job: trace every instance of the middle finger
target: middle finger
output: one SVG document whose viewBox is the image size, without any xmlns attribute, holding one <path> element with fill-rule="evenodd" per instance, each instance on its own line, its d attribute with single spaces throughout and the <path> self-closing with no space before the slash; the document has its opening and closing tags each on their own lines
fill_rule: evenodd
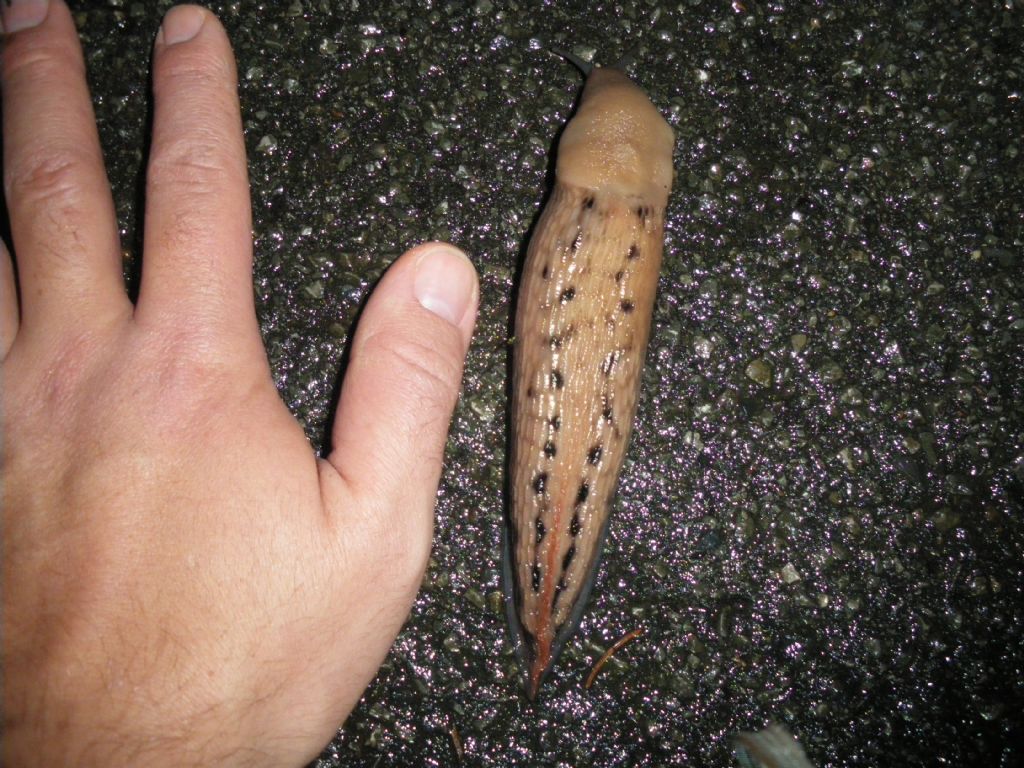
<svg viewBox="0 0 1024 768">
<path fill-rule="evenodd" d="M 23 4 L 5 7 L 4 18 L 9 34 L 4 37 L 2 60 L 4 182 L 20 288 L 22 330 L 29 330 L 38 322 L 72 327 L 131 311 L 123 281 L 116 219 L 86 80 L 83 57 L 71 15 L 62 0 L 50 0 L 48 11 L 40 23 L 9 33 Z"/>
</svg>

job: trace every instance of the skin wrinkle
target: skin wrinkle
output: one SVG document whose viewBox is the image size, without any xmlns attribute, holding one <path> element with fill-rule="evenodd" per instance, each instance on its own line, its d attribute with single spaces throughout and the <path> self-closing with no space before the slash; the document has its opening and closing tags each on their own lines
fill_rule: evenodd
<svg viewBox="0 0 1024 768">
<path fill-rule="evenodd" d="M 358 519 L 364 538 L 375 542 L 374 554 L 369 558 L 365 553 L 367 548 L 359 546 L 364 542 L 350 542 L 342 535 L 338 540 L 348 559 L 356 562 L 359 569 L 374 574 L 369 583 L 380 584 L 394 580 L 403 584 L 417 586 L 420 580 L 419 576 L 402 578 L 396 567 L 409 568 L 420 575 L 429 557 L 429 537 L 434 519 L 419 515 L 411 515 L 399 524 L 390 524 L 388 510 L 377 502 L 369 500 L 353 507 L 351 514 Z M 392 590 L 400 594 L 401 587 Z"/>
<path fill-rule="evenodd" d="M 68 236 L 61 239 L 62 246 L 66 246 L 69 239 L 78 247 L 68 250 L 44 244 L 35 246 L 48 254 L 42 265 L 21 269 L 22 277 L 32 274 L 38 295 L 42 297 L 44 281 L 38 278 L 44 275 L 48 280 L 60 278 L 64 292 L 74 287 L 87 294 L 89 288 L 79 280 L 66 280 L 71 272 L 80 277 L 89 277 L 91 265 L 81 258 L 84 248 L 80 230 L 92 226 L 80 209 L 82 200 L 78 189 L 66 182 L 80 172 L 75 163 L 64 164 L 61 158 L 55 157 L 43 164 L 50 167 L 43 168 L 38 166 L 27 170 L 27 180 L 18 179 L 13 182 L 14 194 L 19 195 L 18 208 L 25 210 L 39 209 L 47 212 L 48 231 L 60 231 Z M 22 230 L 19 240 L 25 243 L 34 240 L 39 227 L 31 231 Z M 26 186 L 45 187 L 39 194 L 31 195 L 17 192 Z M 110 258 L 120 259 L 115 250 Z M 111 239 L 116 243 L 116 231 Z"/>
<path fill-rule="evenodd" d="M 197 271 L 195 282 L 203 285 L 192 291 L 192 298 L 201 297 L 207 300 L 197 302 L 190 315 L 190 323 L 180 323 L 180 306 L 170 302 L 158 305 L 140 303 L 134 307 L 134 319 L 149 332 L 169 336 L 177 341 L 168 345 L 169 352 L 179 352 L 193 359 L 196 354 L 188 349 L 191 344 L 209 353 L 212 360 L 223 360 L 241 356 L 257 345 L 259 354 L 263 355 L 262 341 L 257 333 L 238 334 L 236 324 L 223 312 L 229 301 L 233 311 L 238 314 L 255 311 L 251 295 L 238 294 L 230 290 L 231 286 L 219 276 L 224 258 L 210 258 L 208 268 Z M 158 288 L 149 285 L 144 276 L 142 297 Z M 224 344 L 225 338 L 230 338 L 232 343 Z"/>
<path fill-rule="evenodd" d="M 3 40 L 8 49 L 0 64 L 0 70 L 5 83 L 18 85 L 48 83 L 61 79 L 66 75 L 81 77 L 85 77 L 85 68 L 83 58 L 67 50 L 64 46 L 48 44 L 37 40 L 31 43 L 25 42 L 24 38 L 17 36 Z"/>
<path fill-rule="evenodd" d="M 238 309 L 242 311 L 252 311 L 252 303 L 251 294 L 236 294 L 220 268 L 225 262 L 234 259 L 223 254 L 205 252 L 201 249 L 182 248 L 178 250 L 181 262 L 179 269 L 179 275 L 187 271 L 193 273 L 191 297 L 196 306 L 193 322 L 196 327 L 201 327 L 207 331 L 215 330 L 217 335 L 222 335 L 225 330 L 217 319 L 223 317 L 224 306 L 220 305 L 221 300 L 241 296 L 244 303 Z M 182 222 L 173 228 L 166 228 L 162 237 L 168 242 L 185 239 L 189 226 L 187 222 Z M 193 223 L 201 225 L 192 230 L 202 228 L 199 216 Z M 251 261 L 251 256 L 246 256 L 247 261 Z M 211 225 L 210 230 L 216 229 Z"/>
<path fill-rule="evenodd" d="M 80 247 L 67 251 L 43 245 L 37 246 L 37 250 L 44 251 L 47 255 L 47 269 L 44 274 L 48 280 L 39 280 L 40 274 L 35 274 L 35 295 L 41 299 L 46 295 L 48 286 L 58 282 L 61 291 L 95 310 L 97 316 L 107 312 L 112 312 L 117 320 L 121 315 L 121 306 L 100 305 L 90 285 L 81 280 L 67 279 L 73 276 L 87 278 L 90 272 L 89 265 L 83 263 L 82 254 L 85 250 L 80 233 L 81 227 L 61 226 L 61 230 L 67 233 L 69 239 Z M 115 249 L 111 249 L 110 260 L 114 261 L 120 258 Z M 111 239 L 116 243 L 117 236 L 115 231 Z M 55 223 L 54 229 L 58 228 Z"/>
<path fill-rule="evenodd" d="M 4 41 L 9 48 L 2 57 L 6 99 L 11 102 L 19 97 L 19 91 L 38 92 L 44 99 L 49 91 L 46 84 L 58 76 L 62 77 L 69 71 L 76 76 L 84 76 L 84 65 L 80 57 L 69 55 L 59 47 L 42 44 L 28 45 L 15 35 L 14 43 Z M 5 149 L 5 195 L 11 200 L 12 188 L 8 182 L 10 172 L 15 172 L 21 163 L 27 163 L 31 166 L 47 162 L 48 158 L 82 155 L 83 146 L 62 146 L 55 141 L 32 148 L 41 139 L 34 135 L 28 138 L 26 152 L 14 157 Z M 94 120 L 91 102 L 85 99 L 79 104 L 60 104 L 61 110 L 51 110 L 54 114 L 54 126 L 67 125 L 92 125 Z M 85 159 L 96 164 L 96 168 L 103 169 L 102 159 L 87 154 Z M 79 106 L 78 111 L 68 113 L 68 106 Z M 5 115 L 5 125 L 14 120 L 9 115 Z"/>
<path fill-rule="evenodd" d="M 350 366 L 372 366 L 373 370 L 397 369 L 405 371 L 401 380 L 392 382 L 397 390 L 395 399 L 407 405 L 415 403 L 415 411 L 423 414 L 423 419 L 405 425 L 405 434 L 395 436 L 391 446 L 399 452 L 404 441 L 416 441 L 438 427 L 438 420 L 427 416 L 442 408 L 447 409 L 454 405 L 453 388 L 461 378 L 461 364 L 452 364 L 450 356 L 439 353 L 437 348 L 430 346 L 407 334 L 399 334 L 384 326 L 380 331 L 362 340 L 353 354 Z M 440 466 L 443 454 L 443 446 L 439 446 L 422 459 L 432 466 Z"/>
<path fill-rule="evenodd" d="M 40 409 L 51 414 L 56 420 L 65 421 L 74 418 L 77 402 L 77 393 L 85 378 L 92 375 L 92 367 L 90 363 L 102 347 L 102 343 L 93 329 L 86 327 L 76 334 L 63 339 L 55 340 L 55 348 L 51 352 L 51 362 L 43 371 L 38 385 L 40 394 Z"/>
<path fill-rule="evenodd" d="M 401 344 L 389 343 L 378 351 L 379 355 L 395 358 L 400 364 L 402 369 L 410 373 L 410 379 L 403 388 L 407 396 L 414 398 L 418 406 L 423 408 L 425 413 L 430 413 L 440 404 L 447 405 L 450 400 L 453 383 L 461 379 L 461 367 L 452 366 L 447 371 L 446 360 L 431 347 L 417 340 L 407 339 Z M 425 428 L 433 426 L 433 422 L 423 421 L 416 427 Z"/>
<path fill-rule="evenodd" d="M 221 388 L 232 387 L 232 372 L 239 356 L 228 349 L 221 355 L 215 345 L 197 352 L 197 348 L 207 339 L 199 334 L 197 338 L 175 339 L 160 346 L 163 354 L 151 357 L 153 366 L 147 376 L 154 391 L 173 396 L 173 408 L 162 421 L 171 429 L 176 420 L 183 426 L 191 425 L 194 421 L 204 425 L 204 415 L 210 413 L 209 406 L 219 398 Z M 254 400 L 266 389 L 262 382 L 238 382 L 247 388 L 237 393 L 239 403 Z M 202 386 L 214 381 L 219 385 L 213 388 Z M 193 336 L 186 331 L 182 336 Z"/>
<path fill-rule="evenodd" d="M 76 212 L 78 207 L 72 204 L 83 198 L 83 193 L 77 177 L 103 167 L 101 158 L 82 153 L 81 147 L 44 146 L 40 145 L 11 159 L 5 156 L 4 183 L 6 198 L 20 206 L 26 197 L 33 203 L 51 198 L 68 200 L 68 206 L 58 212 L 63 215 Z"/>
<path fill-rule="evenodd" d="M 352 479 L 343 465 L 333 463 L 329 457 L 333 455 L 333 451 L 326 457 L 316 457 L 318 480 L 318 486 L 323 509 L 321 518 L 326 528 L 331 529 L 335 527 L 338 521 L 332 511 L 340 504 L 339 499 L 346 499 L 355 493 L 355 487 Z"/>
<path fill-rule="evenodd" d="M 227 147 L 222 132 L 203 129 L 187 141 L 172 134 L 155 137 L 147 170 L 149 185 L 167 179 L 172 181 L 177 180 L 205 182 L 211 179 L 216 180 L 224 173 L 239 174 L 233 178 L 247 180 L 247 168 L 244 155 L 239 155 Z M 202 111 L 214 114 L 223 109 L 223 105 L 215 105 L 213 109 Z M 187 187 L 186 192 L 203 192 L 202 186 Z M 220 188 L 214 187 L 214 191 L 223 192 Z"/>
<path fill-rule="evenodd" d="M 237 85 L 237 68 L 234 61 L 206 51 L 201 55 L 195 52 L 194 46 L 157 45 L 159 77 L 154 79 L 153 88 L 154 96 L 159 99 L 170 93 L 179 92 L 187 93 L 199 90 L 206 94 L 211 94 L 233 92 Z M 210 33 L 205 28 L 199 35 Z M 232 106 L 235 104 L 233 95 L 231 100 Z"/>
</svg>

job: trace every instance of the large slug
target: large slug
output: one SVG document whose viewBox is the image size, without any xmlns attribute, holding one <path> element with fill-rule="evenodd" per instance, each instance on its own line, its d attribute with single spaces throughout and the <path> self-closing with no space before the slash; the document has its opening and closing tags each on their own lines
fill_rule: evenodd
<svg viewBox="0 0 1024 768">
<path fill-rule="evenodd" d="M 507 613 L 522 664 L 527 695 L 532 699 L 578 624 L 595 575 L 635 410 L 662 254 L 664 212 L 673 176 L 673 131 L 644 93 L 617 67 L 590 68 L 577 112 L 565 128 L 558 146 L 555 185 L 528 246 L 515 322 L 511 464 L 509 519 L 505 537 L 504 576 Z"/>
</svg>

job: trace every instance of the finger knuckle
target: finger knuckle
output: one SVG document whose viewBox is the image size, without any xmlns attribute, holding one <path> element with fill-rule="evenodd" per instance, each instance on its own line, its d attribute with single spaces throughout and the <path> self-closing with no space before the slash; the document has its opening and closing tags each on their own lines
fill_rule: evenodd
<svg viewBox="0 0 1024 768">
<path fill-rule="evenodd" d="M 71 208 L 80 202 L 83 193 L 81 181 L 93 171 L 95 161 L 79 148 L 63 147 L 51 144 L 45 148 L 41 147 L 14 157 L 7 170 L 5 184 L 9 197 L 23 203 L 56 206 L 60 208 Z"/>
<path fill-rule="evenodd" d="M 231 382 L 241 361 L 230 349 L 218 339 L 210 324 L 198 323 L 194 325 L 164 328 L 161 334 L 153 339 L 147 352 L 150 374 L 159 379 L 159 389 L 170 392 L 187 393 L 219 388 Z"/>
<path fill-rule="evenodd" d="M 65 428 L 80 422 L 86 416 L 83 412 L 83 397 L 103 355 L 104 337 L 91 329 L 81 329 L 77 331 L 57 335 L 48 339 L 34 351 L 35 359 L 20 358 L 16 361 L 27 375 L 17 382 L 18 401 L 23 404 L 23 410 L 18 416 L 31 420 L 42 419 Z M 16 384 L 11 382 L 12 391 Z"/>
<path fill-rule="evenodd" d="M 227 141 L 217 132 L 196 127 L 186 135 L 175 136 L 154 147 L 148 172 L 150 185 L 165 190 L 171 190 L 192 200 L 218 196 L 224 187 L 225 180 L 238 175 L 240 165 Z"/>
<path fill-rule="evenodd" d="M 389 340 L 380 351 L 393 360 L 397 386 L 401 395 L 410 400 L 409 404 L 421 407 L 427 412 L 444 411 L 451 408 L 461 379 L 461 362 L 453 359 L 453 355 L 442 345 L 435 345 L 411 336 L 405 335 Z"/>
<path fill-rule="evenodd" d="M 187 47 L 164 55 L 154 79 L 154 88 L 157 104 L 170 113 L 166 130 L 156 137 L 152 149 L 148 172 L 149 183 L 175 191 L 192 199 L 218 196 L 226 184 L 245 179 L 245 159 L 239 138 L 240 126 L 236 124 L 237 105 L 232 64 L 222 57 L 205 49 L 191 50 Z"/>
<path fill-rule="evenodd" d="M 2 75 L 5 83 L 17 83 L 29 88 L 34 87 L 44 87 L 48 84 L 65 81 L 72 75 L 80 76 L 84 75 L 84 66 L 80 58 L 73 55 L 66 47 L 15 35 L 12 39 L 5 41 L 2 51 Z"/>
<path fill-rule="evenodd" d="M 236 77 L 233 62 L 207 47 L 186 46 L 166 53 L 159 61 L 154 76 L 154 92 L 158 98 L 173 92 L 194 95 L 200 94 L 223 93 L 234 86 Z"/>
</svg>

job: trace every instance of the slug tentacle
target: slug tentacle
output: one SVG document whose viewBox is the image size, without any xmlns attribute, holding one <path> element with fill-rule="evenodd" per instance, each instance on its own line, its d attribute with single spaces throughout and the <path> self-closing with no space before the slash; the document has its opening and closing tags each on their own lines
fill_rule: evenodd
<svg viewBox="0 0 1024 768">
<path fill-rule="evenodd" d="M 505 587 L 509 618 L 525 670 L 527 692 L 532 698 L 579 621 L 595 574 L 635 410 L 662 253 L 664 211 L 672 178 L 672 132 L 642 91 L 618 70 L 593 68 L 576 114 L 566 127 L 559 145 L 555 186 L 528 247 L 515 324 L 510 520 L 505 540 Z"/>
<path fill-rule="evenodd" d="M 593 64 L 577 56 L 571 52 L 563 49 L 555 48 L 550 48 L 551 52 L 567 61 L 579 69 L 584 76 L 589 76 L 594 68 Z"/>
</svg>

